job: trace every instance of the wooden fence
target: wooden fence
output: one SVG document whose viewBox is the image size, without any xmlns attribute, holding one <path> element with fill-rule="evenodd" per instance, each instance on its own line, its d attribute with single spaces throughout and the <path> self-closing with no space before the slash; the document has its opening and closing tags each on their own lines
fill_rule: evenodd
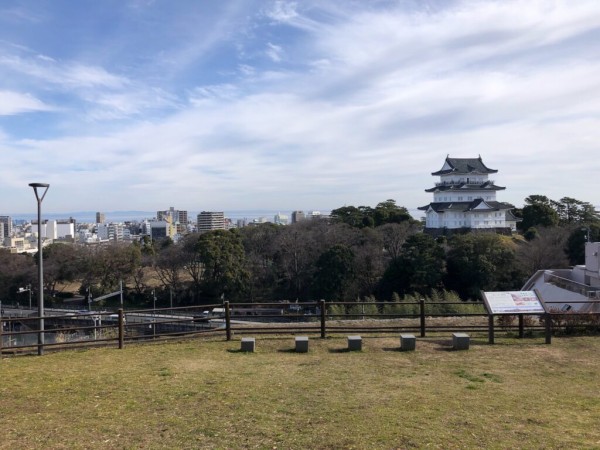
<svg viewBox="0 0 600 450">
<path fill-rule="evenodd" d="M 21 314 L 2 318 L 0 329 L 0 353 L 6 355 L 39 353 L 82 347 L 115 346 L 121 349 L 128 343 L 198 336 L 224 337 L 227 341 L 242 335 L 275 334 L 311 334 L 323 338 L 333 334 L 348 333 L 395 334 L 411 332 L 423 337 L 433 334 L 460 331 L 487 335 L 489 343 L 493 343 L 496 331 L 516 333 L 523 338 L 527 333 L 544 332 L 549 344 L 553 331 L 600 331 L 600 313 L 552 312 L 541 317 L 520 315 L 511 317 L 489 316 L 482 302 L 367 302 L 328 302 L 322 301 L 309 303 L 228 303 L 175 308 L 105 311 L 81 311 L 47 310 L 44 318 L 36 317 L 33 310 L 23 310 Z"/>
</svg>

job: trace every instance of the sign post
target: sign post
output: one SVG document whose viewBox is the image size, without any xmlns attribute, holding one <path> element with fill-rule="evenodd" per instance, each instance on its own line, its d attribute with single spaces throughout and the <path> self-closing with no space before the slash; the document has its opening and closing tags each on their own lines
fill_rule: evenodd
<svg viewBox="0 0 600 450">
<path fill-rule="evenodd" d="M 544 303 L 536 291 L 502 291 L 498 292 L 482 292 L 482 296 L 489 315 L 488 330 L 488 339 L 490 344 L 494 344 L 494 315 L 518 315 L 519 319 L 519 337 L 524 337 L 523 322 L 523 314 L 529 314 L 540 315 L 546 317 L 547 313 Z M 547 337 L 545 343 L 550 343 Z"/>
</svg>

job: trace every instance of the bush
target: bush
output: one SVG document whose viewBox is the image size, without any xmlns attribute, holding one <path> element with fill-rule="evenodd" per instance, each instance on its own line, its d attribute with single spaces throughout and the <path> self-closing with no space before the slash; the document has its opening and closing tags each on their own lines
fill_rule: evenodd
<svg viewBox="0 0 600 450">
<path fill-rule="evenodd" d="M 332 319 L 337 319 L 340 317 L 331 317 L 332 316 L 339 316 L 344 315 L 346 314 L 344 305 L 328 305 L 327 308 L 327 313 L 330 317 L 329 318 Z"/>
<path fill-rule="evenodd" d="M 482 303 L 475 303 L 462 300 L 456 292 L 445 290 L 436 290 L 432 292 L 431 297 L 426 297 L 425 300 L 426 306 L 425 313 L 431 315 L 460 314 L 482 314 L 486 313 L 485 309 Z"/>
<path fill-rule="evenodd" d="M 550 317 L 554 331 L 568 335 L 587 333 L 596 333 L 600 332 L 600 313 L 579 313 L 570 311 L 566 312 L 557 313 L 557 310 L 551 309 Z"/>
<path fill-rule="evenodd" d="M 352 305 L 348 310 L 348 314 L 354 316 L 353 319 L 368 318 L 375 316 L 379 314 L 379 310 L 375 304 L 375 297 L 369 296 L 364 299 L 364 301 L 356 305 Z"/>
<path fill-rule="evenodd" d="M 392 295 L 392 301 L 384 305 L 382 309 L 382 313 L 386 315 L 397 316 L 407 316 L 419 314 L 419 305 L 416 303 L 418 300 L 412 296 L 406 296 L 403 300 L 395 291 Z"/>
</svg>

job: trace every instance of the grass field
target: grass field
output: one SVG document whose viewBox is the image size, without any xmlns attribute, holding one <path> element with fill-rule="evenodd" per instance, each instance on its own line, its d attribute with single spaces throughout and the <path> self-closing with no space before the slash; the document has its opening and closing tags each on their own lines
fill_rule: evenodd
<svg viewBox="0 0 600 450">
<path fill-rule="evenodd" d="M 293 353 L 293 337 L 258 337 L 256 354 L 241 353 L 239 340 L 230 342 L 198 340 L 129 346 L 123 350 L 111 348 L 53 353 L 42 356 L 3 358 L 0 362 L 0 449 L 110 448 L 307 449 L 483 448 L 500 449 L 600 448 L 600 337 L 555 338 L 550 346 L 541 339 L 498 339 L 498 344 L 490 347 L 483 339 L 472 342 L 470 351 L 450 351 L 447 337 L 418 340 L 416 352 L 399 352 L 399 339 L 390 337 L 364 337 L 362 352 L 345 352 L 346 338 L 311 339 L 309 354 Z"/>
</svg>

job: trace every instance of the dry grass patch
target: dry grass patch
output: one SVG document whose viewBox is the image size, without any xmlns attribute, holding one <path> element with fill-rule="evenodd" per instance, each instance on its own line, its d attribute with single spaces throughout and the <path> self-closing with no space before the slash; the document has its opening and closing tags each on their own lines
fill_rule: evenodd
<svg viewBox="0 0 600 450">
<path fill-rule="evenodd" d="M 55 353 L 40 357 L 5 358 L 0 363 L 0 410 L 1 448 L 234 448 L 336 449 L 341 448 L 600 448 L 600 395 L 598 389 L 600 339 L 592 337 L 555 339 L 550 347 L 537 340 L 499 340 L 498 346 L 474 345 L 466 352 L 450 351 L 448 338 L 418 340 L 416 352 L 398 352 L 399 340 L 391 337 L 363 338 L 363 352 L 345 352 L 346 338 L 311 339 L 309 354 L 293 353 L 293 337 L 257 337 L 257 353 L 239 353 L 239 341 L 201 340 L 130 346 L 123 350 L 101 349 Z"/>
</svg>

